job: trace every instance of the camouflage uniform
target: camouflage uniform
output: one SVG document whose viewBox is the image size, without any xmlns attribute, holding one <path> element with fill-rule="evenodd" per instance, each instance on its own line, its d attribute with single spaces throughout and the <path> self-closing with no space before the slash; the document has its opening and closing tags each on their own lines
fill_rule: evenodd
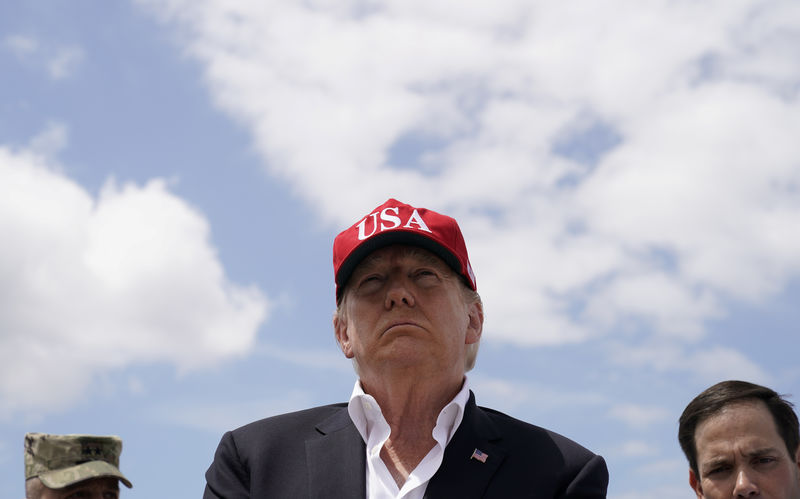
<svg viewBox="0 0 800 499">
<path fill-rule="evenodd" d="M 25 437 L 25 480 L 37 477 L 50 489 L 61 489 L 82 481 L 94 478 L 113 477 L 118 479 L 130 489 L 133 484 L 119 471 L 119 458 L 122 448 L 122 440 L 115 436 L 73 435 L 55 435 L 39 433 L 28 433 Z"/>
</svg>

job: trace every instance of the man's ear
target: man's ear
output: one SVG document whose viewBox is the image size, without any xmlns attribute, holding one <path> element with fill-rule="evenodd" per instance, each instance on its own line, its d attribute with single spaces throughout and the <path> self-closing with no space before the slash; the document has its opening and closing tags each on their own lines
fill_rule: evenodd
<svg viewBox="0 0 800 499">
<path fill-rule="evenodd" d="M 797 466 L 797 478 L 800 483 L 800 445 L 799 445 L 795 455 L 795 466 Z"/>
<path fill-rule="evenodd" d="M 696 493 L 698 499 L 703 499 L 704 497 L 701 483 L 697 476 L 696 476 L 694 472 L 690 467 L 689 474 L 689 483 L 691 487 Z"/>
<path fill-rule="evenodd" d="M 353 358 L 354 356 L 352 347 L 347 328 L 347 321 L 336 311 L 333 316 L 333 324 L 335 336 L 340 348 L 346 357 L 347 358 Z"/>
<path fill-rule="evenodd" d="M 471 344 L 479 342 L 482 334 L 482 330 L 484 319 L 482 305 L 480 301 L 475 301 L 468 305 L 468 316 L 469 320 L 467 328 L 465 343 L 467 344 Z"/>
</svg>

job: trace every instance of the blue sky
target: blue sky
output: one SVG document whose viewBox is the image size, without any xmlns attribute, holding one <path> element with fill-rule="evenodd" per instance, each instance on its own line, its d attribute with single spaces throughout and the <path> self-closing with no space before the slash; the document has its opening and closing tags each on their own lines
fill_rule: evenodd
<svg viewBox="0 0 800 499">
<path fill-rule="evenodd" d="M 454 215 L 462 225 L 487 312 L 483 343 L 471 380 L 478 402 L 563 433 L 606 457 L 611 474 L 610 498 L 690 497 L 685 461 L 676 442 L 677 418 L 688 400 L 716 380 L 738 378 L 767 384 L 783 393 L 800 395 L 798 352 L 800 277 L 800 102 L 800 9 L 794 1 L 630 3 L 500 1 L 471 7 L 451 2 L 259 2 L 187 1 L 83 2 L 33 1 L 0 4 L 0 422 L 0 497 L 23 497 L 22 438 L 26 431 L 119 434 L 125 441 L 121 467 L 135 485 L 123 497 L 198 497 L 221 433 L 261 417 L 347 398 L 355 376 L 334 342 L 330 319 L 334 307 L 331 250 L 334 235 L 389 197 Z"/>
</svg>

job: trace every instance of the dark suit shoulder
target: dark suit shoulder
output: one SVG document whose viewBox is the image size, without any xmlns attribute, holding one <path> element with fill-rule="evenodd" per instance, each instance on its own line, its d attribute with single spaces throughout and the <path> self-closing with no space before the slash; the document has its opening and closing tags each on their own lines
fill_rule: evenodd
<svg viewBox="0 0 800 499">
<path fill-rule="evenodd" d="M 539 497 L 573 499 L 596 499 L 605 497 L 608 480 L 608 471 L 603 458 L 574 441 L 556 432 L 531 424 L 490 408 L 478 407 L 471 419 L 473 426 L 486 441 L 486 449 L 480 448 L 491 457 L 492 452 L 499 454 L 501 463 L 485 491 L 484 497 Z M 520 492 L 527 489 L 523 484 L 534 484 L 527 493 Z"/>
<path fill-rule="evenodd" d="M 248 424 L 224 434 L 216 452 L 214 460 L 206 474 L 207 487 L 204 498 L 208 498 L 295 497 L 309 497 L 309 479 L 307 446 L 329 434 L 345 434 L 355 445 L 356 450 L 360 450 L 360 438 L 348 416 L 346 403 L 338 403 L 269 417 Z"/>
<path fill-rule="evenodd" d="M 316 424 L 338 414 L 346 412 L 348 403 L 336 403 L 282 414 L 269 417 L 249 423 L 232 431 L 235 438 L 266 434 L 273 435 L 274 432 L 280 432 L 293 429 L 308 432 L 310 428 L 312 431 Z M 298 434 L 294 433 L 292 438 L 297 438 Z"/>
<path fill-rule="evenodd" d="M 540 448 L 548 448 L 564 456 L 569 461 L 585 462 L 595 456 L 593 452 L 571 439 L 551 430 L 520 420 L 494 409 L 479 406 L 478 408 L 490 419 L 500 433 L 504 435 L 513 435 L 513 447 L 529 447 L 534 444 Z"/>
</svg>

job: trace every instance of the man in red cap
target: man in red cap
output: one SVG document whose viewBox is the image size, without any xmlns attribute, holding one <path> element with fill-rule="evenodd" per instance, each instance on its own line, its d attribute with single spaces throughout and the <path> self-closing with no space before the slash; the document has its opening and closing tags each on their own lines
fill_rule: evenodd
<svg viewBox="0 0 800 499">
<path fill-rule="evenodd" d="M 554 498 L 605 498 L 608 473 L 603 459 L 565 437 L 477 405 L 465 373 L 474 365 L 483 325 L 483 310 L 463 236 L 454 218 L 390 199 L 336 237 L 333 250 L 337 305 L 334 321 L 335 336 L 344 355 L 352 360 L 358 377 L 350 401 L 265 419 L 224 434 L 206 478 L 205 499 L 274 497 L 309 498 L 498 498 L 521 497 Z"/>
</svg>

